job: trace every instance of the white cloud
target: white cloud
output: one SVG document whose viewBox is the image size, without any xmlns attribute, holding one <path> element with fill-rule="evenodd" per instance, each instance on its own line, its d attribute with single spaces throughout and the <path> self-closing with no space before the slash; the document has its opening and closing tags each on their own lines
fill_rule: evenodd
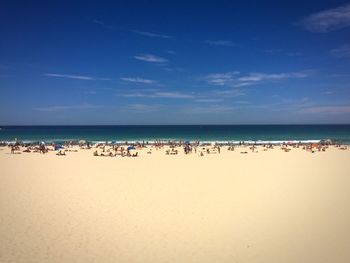
<svg viewBox="0 0 350 263">
<path fill-rule="evenodd" d="M 154 37 L 159 38 L 170 39 L 175 37 L 173 36 L 163 34 L 159 34 L 145 31 L 132 31 L 140 35 L 150 37 Z"/>
<path fill-rule="evenodd" d="M 100 20 L 96 19 L 92 20 L 92 22 L 101 26 L 109 29 L 113 29 L 114 28 L 110 25 L 108 25 L 104 22 Z"/>
<path fill-rule="evenodd" d="M 248 82 L 260 82 L 266 80 L 279 80 L 291 78 L 303 78 L 308 76 L 309 75 L 305 72 L 294 72 L 292 73 L 280 73 L 274 74 L 256 73 L 252 73 L 246 76 L 245 76 L 238 78 L 238 81 L 245 83 Z"/>
<path fill-rule="evenodd" d="M 286 55 L 290 57 L 298 57 L 302 55 L 301 52 L 287 52 Z"/>
<path fill-rule="evenodd" d="M 233 112 L 238 109 L 238 107 L 221 105 L 208 105 L 204 106 L 200 106 L 196 107 L 186 108 L 183 110 L 187 113 L 194 114 L 206 114 L 225 113 L 229 113 Z"/>
<path fill-rule="evenodd" d="M 350 4 L 345 4 L 347 5 L 340 6 L 336 8 L 330 9 L 313 14 L 305 18 L 298 23 L 308 30 L 312 32 L 328 32 L 343 28 L 350 26 Z"/>
<path fill-rule="evenodd" d="M 35 110 L 41 111 L 52 112 L 62 111 L 73 110 L 84 110 L 100 108 L 103 106 L 99 105 L 96 105 L 84 104 L 82 105 L 74 105 L 56 106 L 51 106 L 35 108 Z"/>
<path fill-rule="evenodd" d="M 188 94 L 177 92 L 156 92 L 151 96 L 159 98 L 166 98 L 181 99 L 185 99 L 192 98 L 196 97 L 194 95 Z"/>
<path fill-rule="evenodd" d="M 112 80 L 109 78 L 98 78 L 87 76 L 78 75 L 62 74 L 49 73 L 45 73 L 44 76 L 60 78 L 76 79 L 79 80 Z"/>
<path fill-rule="evenodd" d="M 136 77 L 121 77 L 123 78 L 119 78 L 124 81 L 136 83 L 149 84 L 155 84 L 158 82 L 154 80 L 147 79 Z"/>
<path fill-rule="evenodd" d="M 220 73 L 210 74 L 203 78 L 209 83 L 213 85 L 219 86 L 242 87 L 253 85 L 268 81 L 276 81 L 285 79 L 296 78 L 304 78 L 310 75 L 310 71 L 295 72 L 285 73 L 275 73 L 271 74 L 261 73 L 251 73 L 247 75 L 243 75 L 236 71 L 232 71 L 234 72 Z"/>
<path fill-rule="evenodd" d="M 197 99 L 193 101 L 197 102 L 210 103 L 220 102 L 224 100 L 222 99 L 207 99 L 203 98 L 205 99 Z"/>
<path fill-rule="evenodd" d="M 135 59 L 148 62 L 155 63 L 164 63 L 168 61 L 167 59 L 150 54 L 140 54 L 133 57 L 135 58 Z"/>
<path fill-rule="evenodd" d="M 344 45 L 338 48 L 331 50 L 330 52 L 333 56 L 338 57 L 350 57 L 350 44 L 345 44 L 347 45 Z"/>
<path fill-rule="evenodd" d="M 320 113 L 339 114 L 341 114 L 350 113 L 350 106 L 315 106 L 317 107 L 312 107 L 306 108 L 301 111 L 304 113 L 311 113 L 309 114 L 316 113 L 314 114 Z"/>
<path fill-rule="evenodd" d="M 45 73 L 44 76 L 52 77 L 63 78 L 75 79 L 84 80 L 95 80 L 95 78 L 87 76 L 76 75 L 62 74 Z"/>
<path fill-rule="evenodd" d="M 229 40 L 206 40 L 205 43 L 209 45 L 220 46 L 232 47 L 235 46 L 235 43 Z"/>
<path fill-rule="evenodd" d="M 129 111 L 140 112 L 144 113 L 145 112 L 151 112 L 160 110 L 162 107 L 161 105 L 157 105 L 139 104 L 128 104 L 124 109 L 124 110 Z"/>
<path fill-rule="evenodd" d="M 154 92 L 148 93 L 134 92 L 136 93 L 123 94 L 120 96 L 127 97 L 136 97 L 155 98 L 160 98 L 179 99 L 186 99 L 195 98 L 195 96 L 191 94 L 189 94 L 178 92 Z"/>
<path fill-rule="evenodd" d="M 94 19 L 93 22 L 94 23 L 101 25 L 105 25 L 105 23 L 104 22 L 100 20 Z"/>
<path fill-rule="evenodd" d="M 238 89 L 230 89 L 228 90 L 221 90 L 215 91 L 215 94 L 218 96 L 227 98 L 225 97 L 237 97 L 246 95 L 247 94 L 243 91 Z"/>
<path fill-rule="evenodd" d="M 235 103 L 240 104 L 250 104 L 250 102 L 248 101 L 235 101 Z"/>
<path fill-rule="evenodd" d="M 234 81 L 236 76 L 240 74 L 240 72 L 236 71 L 232 71 L 234 72 L 220 73 L 216 73 L 207 75 L 204 79 L 210 84 L 221 86 L 223 86 L 233 82 Z"/>
</svg>

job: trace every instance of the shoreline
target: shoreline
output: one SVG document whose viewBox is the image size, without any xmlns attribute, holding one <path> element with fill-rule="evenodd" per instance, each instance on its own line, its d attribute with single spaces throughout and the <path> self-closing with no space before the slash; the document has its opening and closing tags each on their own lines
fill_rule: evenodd
<svg viewBox="0 0 350 263">
<path fill-rule="evenodd" d="M 335 144 L 348 145 L 349 143 L 342 142 L 341 140 L 321 139 L 306 139 L 300 140 L 296 139 L 284 140 L 185 140 L 163 139 L 149 140 L 145 139 L 133 140 L 134 139 L 126 140 L 88 140 L 84 139 L 74 140 L 69 139 L 31 140 L 20 140 L 4 140 L 0 141 L 0 145 L 9 145 L 13 144 L 30 145 L 35 145 L 43 143 L 48 144 L 68 144 L 79 145 L 79 141 L 85 141 L 92 145 L 98 144 L 119 145 L 131 144 L 135 145 L 136 144 L 155 145 L 160 143 L 164 145 L 180 144 L 198 144 L 202 145 L 213 144 L 225 146 L 234 145 L 264 145 L 297 144 L 301 145 L 318 143 L 316 144 Z"/>
</svg>

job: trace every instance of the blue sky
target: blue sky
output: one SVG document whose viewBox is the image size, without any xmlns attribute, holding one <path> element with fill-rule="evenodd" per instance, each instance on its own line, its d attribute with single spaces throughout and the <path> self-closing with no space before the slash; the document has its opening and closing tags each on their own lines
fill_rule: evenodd
<svg viewBox="0 0 350 263">
<path fill-rule="evenodd" d="M 329 1 L 271 1 L 127 1 L 73 1 L 33 1 L 2 1 L 0 11 L 0 125 L 23 124 L 265 124 L 350 123 L 350 2 L 333 0 Z"/>
</svg>

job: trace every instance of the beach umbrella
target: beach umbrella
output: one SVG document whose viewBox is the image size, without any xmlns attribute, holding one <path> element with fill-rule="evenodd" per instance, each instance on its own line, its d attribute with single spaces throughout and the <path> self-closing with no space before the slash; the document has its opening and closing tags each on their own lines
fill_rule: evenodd
<svg viewBox="0 0 350 263">
<path fill-rule="evenodd" d="M 135 150 L 137 149 L 133 146 L 129 146 L 128 148 L 127 146 L 127 150 Z"/>
<path fill-rule="evenodd" d="M 79 142 L 77 142 L 81 145 L 86 144 L 86 140 L 79 140 Z"/>
</svg>

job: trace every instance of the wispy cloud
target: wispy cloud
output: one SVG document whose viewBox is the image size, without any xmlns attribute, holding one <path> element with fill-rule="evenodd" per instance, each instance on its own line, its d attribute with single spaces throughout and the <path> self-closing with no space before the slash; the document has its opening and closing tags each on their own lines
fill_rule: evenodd
<svg viewBox="0 0 350 263">
<path fill-rule="evenodd" d="M 350 77 L 350 74 L 331 74 L 329 75 L 328 76 L 328 77 L 335 78 L 339 78 Z"/>
<path fill-rule="evenodd" d="M 97 78 L 89 76 L 76 75 L 64 74 L 48 73 L 43 74 L 43 75 L 48 77 L 63 78 L 73 79 L 82 80 L 112 80 L 109 78 Z"/>
<path fill-rule="evenodd" d="M 333 91 L 324 91 L 320 94 L 326 95 L 330 95 L 334 93 Z"/>
<path fill-rule="evenodd" d="M 283 51 L 282 49 L 267 49 L 263 51 L 266 53 L 279 53 Z"/>
<path fill-rule="evenodd" d="M 189 94 L 177 92 L 157 92 L 153 94 L 154 97 L 163 98 L 180 99 L 186 99 L 193 98 L 196 96 Z"/>
<path fill-rule="evenodd" d="M 122 94 L 116 94 L 116 96 L 130 97 L 134 97 L 155 98 L 160 98 L 179 99 L 188 99 L 195 98 L 195 95 L 186 93 L 176 92 L 163 92 L 158 91 L 154 92 L 137 92 Z"/>
<path fill-rule="evenodd" d="M 250 82 L 260 82 L 266 80 L 279 80 L 291 78 L 304 78 L 308 76 L 309 75 L 305 72 L 294 72 L 292 73 L 279 73 L 275 74 L 257 73 L 250 73 L 249 75 L 238 78 L 238 81 L 241 82 L 245 83 Z"/>
<path fill-rule="evenodd" d="M 44 76 L 60 78 L 79 79 L 77 80 L 95 80 L 95 78 L 87 76 L 77 75 L 62 74 L 46 73 L 42 75 L 44 75 Z"/>
<path fill-rule="evenodd" d="M 232 98 L 246 95 L 247 94 L 243 91 L 238 89 L 229 89 L 227 90 L 220 90 L 214 91 L 214 93 L 216 96 L 223 97 L 227 98 L 228 97 Z"/>
<path fill-rule="evenodd" d="M 194 114 L 211 114 L 226 113 L 230 113 L 235 111 L 240 108 L 234 106 L 220 105 L 208 105 L 204 106 L 196 106 L 189 108 L 184 108 L 183 111 L 187 113 Z"/>
<path fill-rule="evenodd" d="M 152 112 L 160 110 L 162 107 L 162 105 L 158 105 L 140 104 L 129 104 L 123 109 L 127 111 L 140 112 L 142 113 L 147 112 Z"/>
<path fill-rule="evenodd" d="M 197 99 L 193 100 L 196 102 L 205 103 L 217 103 L 223 101 L 223 99 L 207 99 L 203 98 L 205 99 Z"/>
<path fill-rule="evenodd" d="M 312 32 L 328 32 L 336 30 L 350 26 L 350 3 L 345 5 L 341 6 L 331 9 L 326 10 L 313 14 L 312 14 L 305 18 L 301 20 L 298 24 L 302 25 L 306 29 Z"/>
<path fill-rule="evenodd" d="M 302 55 L 301 52 L 288 52 L 287 51 L 286 56 L 291 57 L 298 57 Z"/>
<path fill-rule="evenodd" d="M 105 25 L 105 23 L 104 22 L 100 20 L 94 19 L 93 22 L 94 23 L 101 25 Z"/>
<path fill-rule="evenodd" d="M 174 38 L 174 36 L 162 34 L 154 33 L 153 32 L 141 31 L 133 30 L 133 32 L 143 36 L 150 37 L 160 38 L 169 39 Z"/>
<path fill-rule="evenodd" d="M 155 63 L 166 63 L 168 60 L 164 58 L 160 57 L 150 54 L 141 54 L 134 56 L 135 59 L 148 62 Z"/>
<path fill-rule="evenodd" d="M 235 103 L 240 104 L 250 104 L 250 102 L 248 101 L 235 101 Z"/>
<path fill-rule="evenodd" d="M 155 80 L 146 79 L 138 77 L 124 77 L 120 78 L 121 80 L 134 83 L 149 84 L 155 84 L 159 83 Z"/>
<path fill-rule="evenodd" d="M 333 54 L 333 56 L 341 58 L 346 57 L 350 57 L 350 44 L 345 44 L 347 45 L 344 45 L 338 48 L 334 49 L 333 48 L 330 52 L 332 56 Z"/>
<path fill-rule="evenodd" d="M 231 71 L 233 72 L 222 73 L 218 73 L 210 74 L 204 77 L 205 80 L 210 84 L 221 86 L 223 86 L 233 82 L 235 80 L 236 76 L 240 74 L 240 72 L 238 71 Z"/>
<path fill-rule="evenodd" d="M 58 106 L 54 106 L 40 107 L 34 109 L 38 111 L 55 112 L 59 111 L 76 110 L 84 110 L 101 108 L 103 106 L 99 105 L 96 105 L 85 104 L 81 105 L 66 105 L 64 106 L 60 105 Z"/>
<path fill-rule="evenodd" d="M 166 52 L 169 54 L 175 54 L 177 53 L 173 50 L 167 50 Z"/>
<path fill-rule="evenodd" d="M 316 114 L 319 113 L 338 114 L 345 114 L 350 113 L 350 106 L 317 106 L 313 107 L 305 108 L 301 111 L 304 113 Z"/>
<path fill-rule="evenodd" d="M 220 73 L 210 74 L 204 77 L 208 84 L 219 86 L 242 87 L 254 85 L 269 81 L 276 81 L 293 78 L 304 78 L 310 76 L 310 71 L 293 72 L 285 73 L 275 73 L 271 74 L 263 73 L 251 73 L 246 75 L 242 75 L 239 71 L 232 71 L 234 72 Z"/>
<path fill-rule="evenodd" d="M 232 47 L 236 45 L 235 43 L 229 40 L 205 40 L 204 42 L 209 45 L 217 46 L 221 46 Z"/>
<path fill-rule="evenodd" d="M 107 24 L 103 21 L 97 19 L 93 19 L 92 22 L 101 26 L 109 29 L 113 29 L 113 26 Z"/>
<path fill-rule="evenodd" d="M 285 55 L 289 57 L 297 57 L 302 55 L 302 53 L 301 52 L 291 51 L 286 51 L 282 49 L 266 49 L 268 50 L 264 50 L 263 52 L 273 54 L 280 54 Z"/>
</svg>

